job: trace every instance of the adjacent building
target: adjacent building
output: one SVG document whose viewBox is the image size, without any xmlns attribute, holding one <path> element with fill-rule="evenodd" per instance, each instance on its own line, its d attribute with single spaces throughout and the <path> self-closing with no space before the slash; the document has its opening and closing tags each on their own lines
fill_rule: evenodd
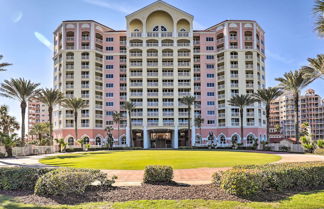
<svg viewBox="0 0 324 209">
<path fill-rule="evenodd" d="M 273 101 L 271 105 L 270 122 L 270 130 L 271 134 L 270 138 L 274 140 L 284 138 L 295 138 L 295 115 L 293 95 L 289 94 L 285 94 Z M 317 95 L 313 89 L 308 89 L 305 94 L 300 96 L 299 107 L 300 111 L 299 114 L 300 124 L 308 122 L 310 126 L 313 139 L 324 139 L 324 100 L 318 95 Z"/>
<path fill-rule="evenodd" d="M 48 122 L 49 118 L 48 110 L 48 106 L 34 99 L 28 102 L 28 107 L 27 111 L 28 117 L 28 134 L 35 124 L 40 123 Z M 32 140 L 33 136 L 32 136 L 27 137 Z"/>
<path fill-rule="evenodd" d="M 263 105 L 256 103 L 246 108 L 244 114 L 244 135 L 240 137 L 239 109 L 228 105 L 228 100 L 235 94 L 252 94 L 258 89 L 265 87 L 265 59 L 264 30 L 253 20 L 226 20 L 204 30 L 193 30 L 193 16 L 162 1 L 157 1 L 126 16 L 126 30 L 119 31 L 92 20 L 77 20 L 63 21 L 54 32 L 54 88 L 60 89 L 67 97 L 81 97 L 88 103 L 88 108 L 80 110 L 78 124 L 80 136 L 90 143 L 100 145 L 105 142 L 106 135 L 105 126 L 113 126 L 113 136 L 119 146 L 129 146 L 132 139 L 134 146 L 146 148 L 176 148 L 190 145 L 189 137 L 194 145 L 203 144 L 208 136 L 212 135 L 219 147 L 229 145 L 234 137 L 240 142 L 251 143 L 251 138 L 256 137 L 262 140 L 266 139 L 265 130 L 265 115 Z M 73 114 L 71 110 L 56 106 L 54 113 L 54 137 L 63 138 L 71 145 L 75 143 Z M 196 127 L 192 116 L 192 135 L 187 137 L 188 115 L 187 108 L 179 99 L 188 95 L 195 95 L 196 103 L 191 113 L 194 117 L 200 115 L 205 120 L 200 129 Z M 130 140 L 127 114 L 123 108 L 125 101 L 132 101 L 136 107 L 131 116 L 133 134 Z M 114 111 L 122 112 L 124 118 L 120 125 L 120 131 L 117 131 L 117 124 L 113 123 L 112 115 Z"/>
</svg>

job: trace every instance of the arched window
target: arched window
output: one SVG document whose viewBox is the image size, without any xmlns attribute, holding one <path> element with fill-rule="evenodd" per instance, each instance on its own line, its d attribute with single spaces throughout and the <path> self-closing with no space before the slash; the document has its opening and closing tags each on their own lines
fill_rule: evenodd
<svg viewBox="0 0 324 209">
<path fill-rule="evenodd" d="M 68 140 L 68 145 L 71 145 L 69 146 L 74 145 L 74 138 L 73 137 L 69 137 Z"/>
<path fill-rule="evenodd" d="M 167 31 L 167 28 L 165 26 L 161 26 L 161 31 Z"/>
<path fill-rule="evenodd" d="M 226 142 L 225 136 L 223 134 L 220 138 L 220 144 L 225 144 Z"/>
<path fill-rule="evenodd" d="M 134 29 L 134 32 L 139 32 L 139 29 L 135 28 L 137 29 Z"/>
<path fill-rule="evenodd" d="M 181 30 L 180 28 L 180 32 L 186 32 L 186 29 L 182 28 Z"/>
<path fill-rule="evenodd" d="M 96 145 L 101 145 L 101 138 L 100 137 L 96 137 Z"/>
<path fill-rule="evenodd" d="M 89 137 L 84 137 L 83 141 L 84 139 L 84 144 L 89 144 L 90 140 L 89 141 Z"/>
<path fill-rule="evenodd" d="M 231 138 L 232 142 L 233 143 L 238 143 L 238 137 L 239 136 L 236 135 L 232 136 L 232 140 Z"/>
<path fill-rule="evenodd" d="M 153 29 L 153 31 L 159 31 L 159 26 L 155 26 Z"/>
<path fill-rule="evenodd" d="M 254 139 L 254 136 L 252 135 L 248 135 L 247 140 L 247 144 L 252 144 Z"/>
</svg>

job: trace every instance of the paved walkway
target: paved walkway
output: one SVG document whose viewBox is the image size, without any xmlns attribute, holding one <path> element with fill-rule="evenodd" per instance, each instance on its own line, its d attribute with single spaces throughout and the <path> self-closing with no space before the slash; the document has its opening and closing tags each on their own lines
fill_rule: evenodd
<svg viewBox="0 0 324 209">
<path fill-rule="evenodd" d="M 174 170 L 174 180 L 181 183 L 192 184 L 207 184 L 211 183 L 211 175 L 217 171 L 222 171 L 230 168 L 197 168 L 195 169 L 178 169 Z M 110 176 L 115 175 L 119 177 L 114 185 L 119 186 L 125 186 L 140 185 L 143 179 L 144 171 L 142 170 L 102 170 Z M 38 167 L 49 167 L 49 166 L 39 163 L 38 160 L 44 157 L 65 154 L 63 153 L 55 154 L 42 155 L 34 156 L 28 156 L 16 158 L 6 159 L 0 159 L 0 167 L 15 166 Z M 322 161 L 324 161 L 324 156 L 317 155 L 303 154 L 274 153 L 272 153 L 282 157 L 282 159 L 273 163 L 294 162 Z"/>
</svg>

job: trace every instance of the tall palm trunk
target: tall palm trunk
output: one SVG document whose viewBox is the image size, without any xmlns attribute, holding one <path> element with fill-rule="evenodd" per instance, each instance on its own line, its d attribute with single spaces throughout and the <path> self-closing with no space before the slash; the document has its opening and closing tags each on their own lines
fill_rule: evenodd
<svg viewBox="0 0 324 209">
<path fill-rule="evenodd" d="M 191 139 L 191 135 L 190 137 L 191 131 L 191 126 L 190 128 L 191 122 L 191 108 L 189 104 L 188 107 L 188 132 L 189 146 L 192 146 Z"/>
<path fill-rule="evenodd" d="M 52 119 L 53 107 L 49 106 L 48 108 L 49 116 L 49 122 L 50 136 L 51 142 L 49 143 L 53 144 L 53 128 Z"/>
<path fill-rule="evenodd" d="M 294 101 L 295 99 L 294 103 L 296 104 L 294 104 L 295 108 L 294 106 L 295 112 L 295 129 L 296 141 L 298 144 L 299 140 L 299 92 L 296 92 L 294 96 Z"/>
<path fill-rule="evenodd" d="M 74 111 L 74 123 L 75 127 L 74 125 L 75 131 L 75 135 L 77 141 L 78 139 L 78 126 L 77 128 L 78 124 L 78 115 L 77 111 Z"/>
<path fill-rule="evenodd" d="M 119 144 L 120 132 L 120 125 L 118 121 L 117 127 L 118 131 L 117 136 L 118 134 L 117 138 L 118 136 L 117 140 L 118 138 L 118 142 Z"/>
<path fill-rule="evenodd" d="M 20 107 L 21 105 L 21 114 L 22 120 L 21 131 L 21 135 L 22 145 L 26 144 L 25 143 L 25 121 L 26 109 L 27 105 L 25 101 L 22 101 Z"/>
<path fill-rule="evenodd" d="M 240 108 L 240 127 L 241 131 L 240 129 L 241 133 L 241 143 L 245 143 L 242 141 L 244 140 L 243 125 L 243 108 Z"/>
<path fill-rule="evenodd" d="M 266 124 L 267 122 L 266 127 L 266 132 L 267 142 L 270 142 L 269 133 L 269 122 L 270 118 L 269 120 L 270 112 L 270 106 L 268 103 L 266 106 Z"/>
<path fill-rule="evenodd" d="M 129 119 L 129 129 L 130 143 L 130 147 L 133 147 L 133 143 L 132 132 L 132 128 L 131 117 L 131 113 L 132 112 L 128 111 Z"/>
</svg>

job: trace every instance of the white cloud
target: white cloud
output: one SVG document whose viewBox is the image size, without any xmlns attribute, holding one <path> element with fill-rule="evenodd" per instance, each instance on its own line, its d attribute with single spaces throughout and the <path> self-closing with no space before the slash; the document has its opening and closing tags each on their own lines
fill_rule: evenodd
<svg viewBox="0 0 324 209">
<path fill-rule="evenodd" d="M 44 45 L 51 50 L 53 50 L 53 46 L 51 42 L 42 34 L 38 32 L 34 32 L 35 37 Z"/>
<path fill-rule="evenodd" d="M 193 21 L 193 28 L 197 30 L 202 30 L 208 28 L 206 27 L 205 26 L 201 24 L 196 21 Z"/>
<path fill-rule="evenodd" d="M 98 6 L 114 10 L 125 14 L 129 14 L 135 11 L 135 10 L 131 8 L 127 8 L 121 5 L 120 3 L 122 2 L 119 2 L 119 4 L 113 4 L 113 3 L 100 0 L 84 0 L 84 2 Z"/>
<path fill-rule="evenodd" d="M 266 50 L 266 56 L 273 59 L 286 64 L 291 64 L 295 61 L 293 59 L 285 57 L 279 54 L 273 52 L 269 50 Z"/>
<path fill-rule="evenodd" d="M 17 12 L 14 14 L 13 14 L 12 18 L 11 18 L 14 23 L 18 23 L 22 18 L 23 17 L 23 13 L 20 11 L 18 12 Z"/>
</svg>

